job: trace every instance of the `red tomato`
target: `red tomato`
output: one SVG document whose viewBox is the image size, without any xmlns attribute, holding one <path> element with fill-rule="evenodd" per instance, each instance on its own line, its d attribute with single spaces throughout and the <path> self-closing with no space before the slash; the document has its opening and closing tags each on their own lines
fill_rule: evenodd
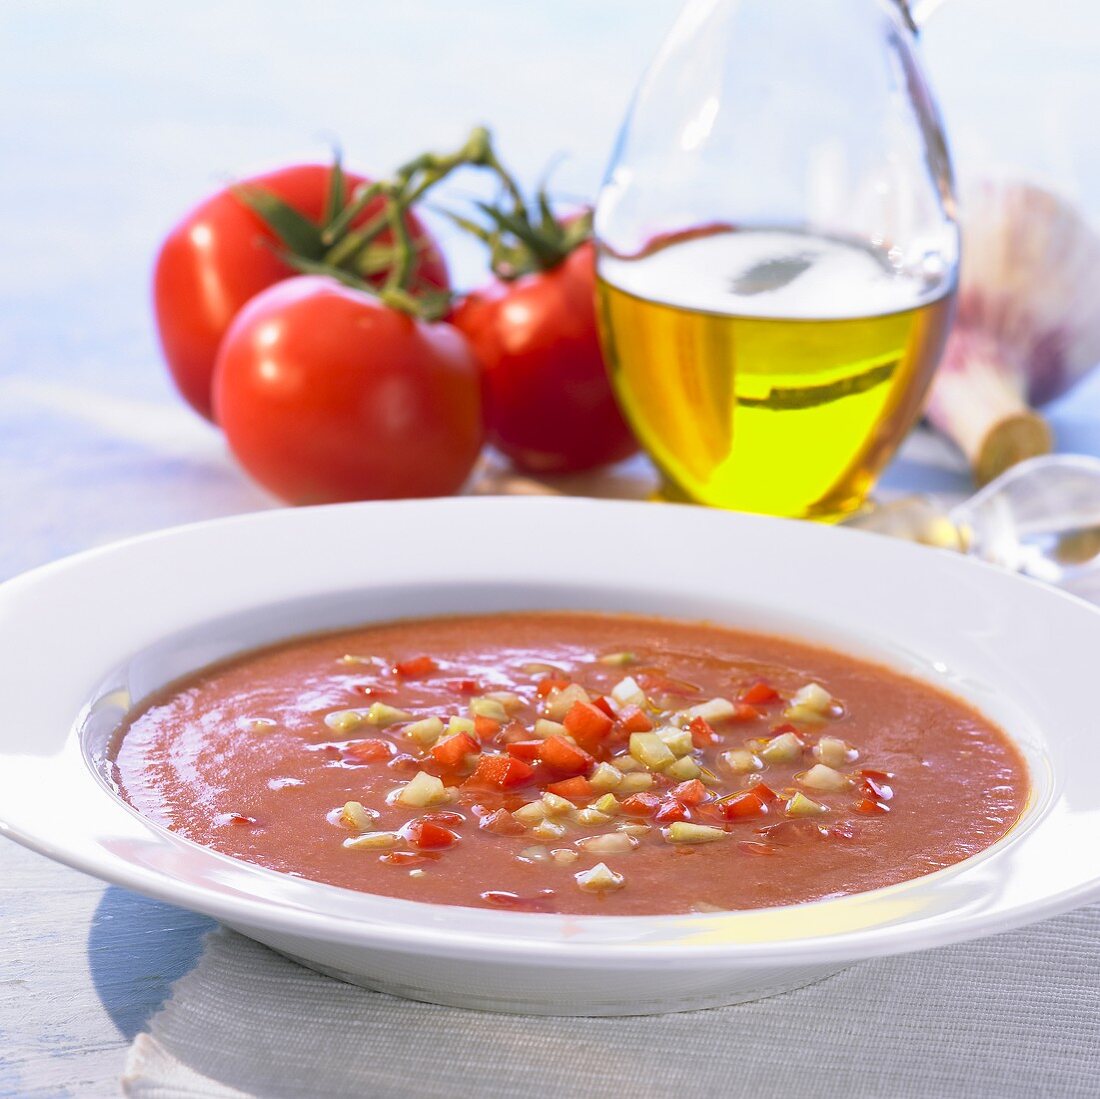
<svg viewBox="0 0 1100 1099">
<path fill-rule="evenodd" d="M 763 680 L 759 680 L 742 692 L 739 698 L 739 702 L 755 705 L 765 704 L 776 701 L 779 697 L 778 692 L 769 684 Z"/>
<path fill-rule="evenodd" d="M 548 784 L 546 790 L 551 793 L 576 801 L 593 797 L 596 792 L 587 779 L 579 775 L 561 781 Z"/>
<path fill-rule="evenodd" d="M 544 677 L 537 684 L 537 692 L 540 697 L 546 697 L 554 690 L 564 689 L 571 685 L 569 679 L 550 677 Z"/>
<path fill-rule="evenodd" d="M 535 774 L 535 769 L 517 758 L 505 756 L 482 756 L 474 772 L 467 781 L 466 785 L 495 787 L 499 789 L 509 789 L 527 784 Z"/>
<path fill-rule="evenodd" d="M 626 732 L 645 732 L 653 729 L 653 723 L 647 715 L 638 707 L 634 705 L 627 705 L 619 714 L 619 720 Z"/>
<path fill-rule="evenodd" d="M 671 797 L 661 801 L 655 814 L 656 821 L 663 823 L 683 822 L 689 820 L 691 816 L 689 808 L 679 801 Z"/>
<path fill-rule="evenodd" d="M 429 675 L 439 670 L 439 664 L 429 656 L 423 655 L 403 661 L 398 661 L 393 668 L 394 673 L 400 676 L 408 678 L 416 678 Z"/>
<path fill-rule="evenodd" d="M 221 340 L 238 311 L 261 290 L 297 274 L 275 252 L 276 238 L 260 218 L 227 187 L 198 205 L 169 233 L 157 258 L 154 276 L 154 303 L 160 342 L 176 386 L 188 402 L 204 417 L 213 419 L 212 377 Z M 332 167 L 321 165 L 297 165 L 243 180 L 239 186 L 261 188 L 279 197 L 311 221 L 319 223 L 323 216 Z M 444 259 L 420 222 L 410 213 L 407 224 L 420 247 L 413 287 L 448 288 L 449 282 Z M 379 212 L 382 203 L 369 204 L 353 224 L 361 225 Z M 345 172 L 347 197 L 365 179 Z M 380 244 L 392 239 L 388 232 L 379 237 Z"/>
<path fill-rule="evenodd" d="M 474 716 L 475 732 L 478 738 L 483 741 L 490 739 L 500 731 L 501 727 L 501 722 L 481 715 Z"/>
<path fill-rule="evenodd" d="M 592 751 L 611 730 L 614 721 L 596 705 L 578 700 L 573 705 L 563 719 L 564 727 L 582 748 Z"/>
<path fill-rule="evenodd" d="M 514 741 L 506 744 L 506 752 L 518 759 L 528 762 L 539 760 L 542 744 L 542 740 L 532 741 Z"/>
<path fill-rule="evenodd" d="M 481 748 L 480 744 L 463 731 L 440 740 L 430 749 L 430 753 L 436 761 L 445 767 L 453 769 L 462 766 L 465 762 L 467 756 L 480 753 Z"/>
<path fill-rule="evenodd" d="M 594 760 L 586 751 L 559 736 L 551 736 L 543 740 L 540 751 L 540 759 L 546 766 L 559 773 L 566 775 L 586 774 L 592 768 Z"/>
<path fill-rule="evenodd" d="M 766 801 L 755 792 L 747 791 L 723 800 L 718 803 L 718 807 L 722 815 L 729 820 L 762 815 L 768 812 Z"/>
<path fill-rule="evenodd" d="M 606 374 L 596 329 L 594 249 L 586 242 L 550 271 L 531 273 L 510 282 L 499 281 L 466 297 L 451 319 L 469 337 L 483 368 L 486 421 L 489 439 L 520 468 L 536 473 L 560 473 L 587 469 L 626 458 L 638 447 L 619 411 Z"/>
<path fill-rule="evenodd" d="M 669 796 L 687 806 L 697 806 L 707 797 L 707 789 L 697 778 L 680 783 L 669 791 Z"/>
<path fill-rule="evenodd" d="M 403 831 L 404 835 L 413 845 L 421 849 L 437 849 L 449 847 L 456 843 L 460 837 L 454 832 L 438 823 L 425 818 L 420 818 L 409 823 Z"/>
<path fill-rule="evenodd" d="M 621 804 L 621 809 L 625 814 L 633 816 L 648 816 L 653 814 L 662 803 L 662 799 L 658 795 L 642 792 L 627 797 Z"/>
<path fill-rule="evenodd" d="M 389 760 L 394 753 L 394 749 L 388 742 L 378 739 L 363 739 L 348 743 L 344 749 L 344 758 L 360 762 L 371 762 L 383 760 Z"/>
<path fill-rule="evenodd" d="M 525 827 L 513 819 L 510 812 L 503 807 L 482 816 L 479 823 L 479 828 L 500 835 L 515 835 L 524 834 Z"/>
<path fill-rule="evenodd" d="M 215 409 L 232 451 L 255 480 L 288 502 L 301 504 L 450 494 L 459 488 L 472 469 L 482 444 L 477 365 L 463 336 L 448 324 L 423 322 L 389 308 L 376 299 L 327 277 L 305 276 L 281 282 L 258 295 L 238 315 L 223 341 L 215 372 Z"/>
</svg>

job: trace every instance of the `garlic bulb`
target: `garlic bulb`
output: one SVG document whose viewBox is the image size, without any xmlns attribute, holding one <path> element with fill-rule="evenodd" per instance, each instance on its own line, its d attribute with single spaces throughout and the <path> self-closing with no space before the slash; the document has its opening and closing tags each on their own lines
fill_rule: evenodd
<svg viewBox="0 0 1100 1099">
<path fill-rule="evenodd" d="M 1026 183 L 983 181 L 965 195 L 964 248 L 957 314 L 932 391 L 926 415 L 932 424 L 962 448 L 979 484 L 984 484 L 1018 461 L 1051 450 L 1050 426 L 1033 409 L 1062 394 L 1100 360 L 1100 239 L 1072 205 L 1045 189 Z"/>
</svg>

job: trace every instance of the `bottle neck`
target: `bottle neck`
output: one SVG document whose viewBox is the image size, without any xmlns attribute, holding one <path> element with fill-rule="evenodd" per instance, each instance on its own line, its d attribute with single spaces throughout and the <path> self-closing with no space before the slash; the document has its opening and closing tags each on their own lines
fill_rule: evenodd
<svg viewBox="0 0 1100 1099">
<path fill-rule="evenodd" d="M 895 0 L 904 20 L 912 32 L 916 34 L 923 28 L 934 11 L 940 7 L 944 0 Z"/>
</svg>

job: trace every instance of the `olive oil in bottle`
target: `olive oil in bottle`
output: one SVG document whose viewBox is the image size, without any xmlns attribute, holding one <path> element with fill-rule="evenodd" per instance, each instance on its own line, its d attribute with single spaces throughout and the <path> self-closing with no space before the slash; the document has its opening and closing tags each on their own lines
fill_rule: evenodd
<svg viewBox="0 0 1100 1099">
<path fill-rule="evenodd" d="M 937 269 L 914 275 L 895 269 L 890 252 L 842 240 L 778 230 L 720 230 L 676 238 L 635 258 L 600 257 L 598 286 L 601 332 L 613 385 L 629 423 L 664 476 L 667 497 L 782 516 L 835 519 L 858 508 L 898 444 L 916 421 L 945 340 L 953 305 L 953 282 Z"/>
</svg>

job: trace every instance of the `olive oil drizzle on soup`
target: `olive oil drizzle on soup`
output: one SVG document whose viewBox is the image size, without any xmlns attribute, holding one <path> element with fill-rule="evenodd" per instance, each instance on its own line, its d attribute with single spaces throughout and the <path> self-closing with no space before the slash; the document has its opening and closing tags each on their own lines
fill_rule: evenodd
<svg viewBox="0 0 1100 1099">
<path fill-rule="evenodd" d="M 998 841 L 1016 822 L 1027 797 L 1026 764 L 1004 734 L 971 707 L 925 684 L 824 648 L 707 625 L 617 615 L 541 612 L 404 621 L 298 640 L 241 657 L 166 688 L 129 719 L 112 747 L 113 777 L 122 795 L 143 814 L 180 835 L 239 859 L 340 887 L 436 903 L 531 911 L 624 915 L 760 908 L 855 893 L 912 879 L 959 862 Z"/>
</svg>

